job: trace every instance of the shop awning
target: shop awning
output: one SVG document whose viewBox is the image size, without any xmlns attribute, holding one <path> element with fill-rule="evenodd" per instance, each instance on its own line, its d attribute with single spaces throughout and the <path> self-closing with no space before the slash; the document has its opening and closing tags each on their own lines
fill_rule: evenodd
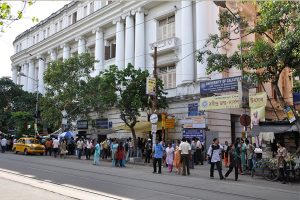
<svg viewBox="0 0 300 200">
<path fill-rule="evenodd" d="M 289 132 L 298 131 L 297 126 L 292 124 L 286 123 L 263 123 L 265 124 L 255 125 L 254 125 L 251 131 L 252 136 L 257 136 L 262 132 L 273 132 L 274 134 L 279 133 Z"/>
<path fill-rule="evenodd" d="M 147 132 L 151 131 L 151 123 L 147 121 L 143 122 L 137 122 L 135 126 L 135 131 L 138 132 L 142 133 L 143 132 Z M 130 128 L 126 125 L 125 124 L 118 126 L 113 129 L 117 131 L 121 130 L 124 130 L 130 132 Z M 159 122 L 157 124 L 157 130 L 161 130 L 162 128 L 162 124 L 163 123 Z"/>
</svg>

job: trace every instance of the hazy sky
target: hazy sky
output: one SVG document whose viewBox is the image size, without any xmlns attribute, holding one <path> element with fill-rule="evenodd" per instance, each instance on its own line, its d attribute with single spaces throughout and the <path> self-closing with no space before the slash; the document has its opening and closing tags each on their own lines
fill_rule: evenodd
<svg viewBox="0 0 300 200">
<path fill-rule="evenodd" d="M 11 62 L 10 58 L 14 53 L 13 42 L 17 35 L 21 34 L 24 31 L 37 24 L 32 22 L 32 17 L 37 17 L 40 21 L 46 18 L 54 12 L 62 7 L 70 1 L 55 1 L 37 1 L 31 6 L 27 6 L 22 19 L 11 24 L 11 28 L 6 28 L 4 33 L 0 33 L 0 61 L 1 59 L 0 68 L 0 78 L 4 76 L 12 76 L 11 69 Z M 23 5 L 22 1 L 8 1 L 11 5 L 15 14 L 17 10 L 20 10 Z"/>
</svg>

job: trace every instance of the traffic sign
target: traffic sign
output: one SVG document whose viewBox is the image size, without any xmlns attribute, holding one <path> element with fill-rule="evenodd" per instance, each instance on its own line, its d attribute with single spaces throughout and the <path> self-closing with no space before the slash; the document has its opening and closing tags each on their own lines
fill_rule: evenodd
<svg viewBox="0 0 300 200">
<path fill-rule="evenodd" d="M 150 117 L 150 121 L 153 125 L 154 124 L 158 122 L 158 118 L 157 114 L 152 114 Z"/>
</svg>

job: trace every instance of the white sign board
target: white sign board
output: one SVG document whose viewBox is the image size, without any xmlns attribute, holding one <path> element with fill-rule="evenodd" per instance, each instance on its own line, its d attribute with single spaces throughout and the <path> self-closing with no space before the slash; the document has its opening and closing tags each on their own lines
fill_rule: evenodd
<svg viewBox="0 0 300 200">
<path fill-rule="evenodd" d="M 150 121 L 152 124 L 156 124 L 158 122 L 158 118 L 157 114 L 152 114 L 150 117 Z"/>
</svg>

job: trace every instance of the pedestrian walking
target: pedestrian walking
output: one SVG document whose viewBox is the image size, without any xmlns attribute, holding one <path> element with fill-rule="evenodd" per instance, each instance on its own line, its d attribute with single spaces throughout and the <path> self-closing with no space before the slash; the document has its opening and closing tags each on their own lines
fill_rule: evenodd
<svg viewBox="0 0 300 200">
<path fill-rule="evenodd" d="M 189 138 L 188 140 L 189 145 L 190 143 L 191 149 L 191 154 L 190 158 L 191 158 L 189 161 L 189 165 L 190 169 L 194 169 L 195 161 L 194 157 L 195 159 L 196 149 L 196 143 L 194 139 L 191 141 Z"/>
<path fill-rule="evenodd" d="M 227 178 L 232 171 L 234 167 L 235 170 L 235 181 L 239 180 L 238 179 L 238 175 L 239 165 L 241 157 L 241 154 L 239 146 L 239 142 L 237 140 L 234 145 L 231 145 L 231 147 L 228 147 L 228 154 L 230 158 L 230 161 L 229 168 L 225 175 L 225 178 Z"/>
<path fill-rule="evenodd" d="M 147 143 L 145 145 L 145 152 L 146 150 L 145 155 L 145 163 L 150 163 L 150 161 L 152 150 L 152 144 L 151 139 L 148 139 Z"/>
<path fill-rule="evenodd" d="M 188 143 L 186 138 L 184 137 L 183 136 L 182 141 L 179 146 L 179 151 L 181 156 L 181 160 L 183 167 L 182 175 L 184 176 L 189 175 L 190 175 L 189 161 L 191 158 L 191 147 L 189 143 Z"/>
<path fill-rule="evenodd" d="M 228 167 L 230 163 L 229 158 L 229 149 L 230 149 L 228 145 L 228 141 L 225 141 L 225 145 L 223 146 L 224 154 L 223 152 L 224 158 L 224 166 L 227 167 Z"/>
<path fill-rule="evenodd" d="M 116 166 L 116 154 L 118 146 L 117 142 L 116 144 L 116 139 L 113 139 L 113 142 L 111 144 L 111 151 L 112 165 L 113 167 Z"/>
<path fill-rule="evenodd" d="M 246 152 L 247 150 L 245 142 L 242 138 L 241 140 L 241 151 L 242 149 L 241 154 L 241 161 L 242 173 L 241 173 L 242 175 L 245 174 L 247 166 Z"/>
<path fill-rule="evenodd" d="M 137 143 L 137 157 L 142 157 L 142 139 L 139 137 L 138 136 Z"/>
<path fill-rule="evenodd" d="M 7 140 L 4 136 L 1 140 L 1 147 L 2 153 L 5 153 L 7 146 Z"/>
<path fill-rule="evenodd" d="M 78 159 L 81 159 L 83 149 L 84 145 L 84 143 L 82 139 L 80 138 L 77 142 L 76 146 L 77 150 L 77 153 Z"/>
<path fill-rule="evenodd" d="M 90 160 L 91 152 L 93 144 L 92 143 L 89 138 L 87 141 L 86 139 L 86 160 Z"/>
<path fill-rule="evenodd" d="M 120 142 L 117 148 L 116 155 L 116 164 L 114 165 L 121 167 L 125 167 L 123 159 L 124 159 L 124 155 L 125 149 L 123 146 L 123 142 Z"/>
<path fill-rule="evenodd" d="M 53 141 L 52 146 L 53 144 L 53 152 L 55 159 L 58 153 L 59 143 L 58 139 L 55 138 Z"/>
<path fill-rule="evenodd" d="M 203 145 L 202 145 L 200 140 L 198 139 L 200 138 L 195 138 L 196 140 L 196 154 L 195 159 L 196 157 L 195 164 L 198 165 L 200 161 L 201 166 L 202 164 L 203 166 L 203 158 L 202 154 L 203 150 Z"/>
<path fill-rule="evenodd" d="M 251 144 L 250 144 L 248 139 L 245 140 L 246 145 L 247 161 L 247 163 L 248 171 L 251 172 L 253 167 L 253 160 L 254 150 L 254 146 Z"/>
<path fill-rule="evenodd" d="M 219 140 L 216 138 L 213 139 L 213 144 L 209 147 L 207 155 L 211 165 L 210 170 L 210 178 L 214 178 L 214 169 L 215 165 L 216 165 L 219 175 L 219 176 L 221 180 L 225 178 L 224 177 L 222 173 L 221 160 L 221 156 L 223 148 L 222 147 L 219 143 Z"/>
<path fill-rule="evenodd" d="M 169 143 L 167 148 L 166 149 L 166 162 L 168 166 L 168 172 L 172 172 L 173 167 L 174 155 L 174 148 L 172 147 L 172 143 Z"/>
<path fill-rule="evenodd" d="M 177 174 L 181 174 L 182 168 L 181 157 L 179 149 L 180 141 L 181 140 L 178 140 L 175 148 L 174 158 L 173 165 L 176 169 Z"/>
<path fill-rule="evenodd" d="M 61 142 L 60 147 L 60 158 L 64 158 L 65 160 L 66 157 L 67 151 L 68 153 L 67 148 L 67 143 L 65 139 Z"/>
<path fill-rule="evenodd" d="M 97 142 L 95 146 L 94 157 L 94 159 L 93 164 L 96 165 L 100 165 L 100 161 L 101 149 L 98 139 Z"/>
<path fill-rule="evenodd" d="M 286 174 L 285 176 L 286 170 L 286 163 L 285 159 L 287 155 L 287 151 L 285 147 L 284 148 L 283 143 L 277 143 L 278 150 L 277 151 L 277 161 L 279 172 L 279 179 L 281 179 L 282 183 L 282 184 L 286 184 Z"/>
<path fill-rule="evenodd" d="M 163 147 L 160 140 L 159 142 L 158 140 L 158 143 L 154 145 L 153 152 L 154 156 L 153 157 L 153 173 L 156 173 L 157 171 L 157 163 L 158 165 L 158 174 L 161 174 L 162 161 L 163 153 Z"/>
<path fill-rule="evenodd" d="M 48 139 L 45 144 L 45 154 L 47 157 L 48 153 L 51 157 L 52 153 L 52 149 L 53 141 L 52 139 Z"/>
</svg>

